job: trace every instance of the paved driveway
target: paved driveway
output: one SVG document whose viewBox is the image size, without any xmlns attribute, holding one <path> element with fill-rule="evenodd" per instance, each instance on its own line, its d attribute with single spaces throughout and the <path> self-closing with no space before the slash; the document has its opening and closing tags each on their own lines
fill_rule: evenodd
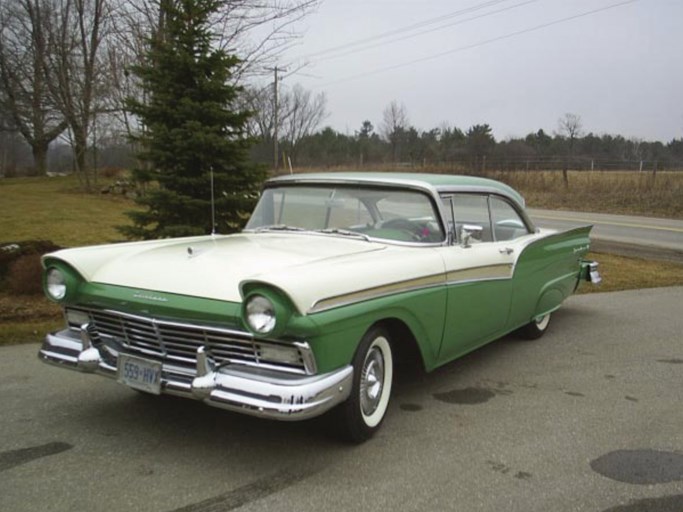
<svg viewBox="0 0 683 512">
<path fill-rule="evenodd" d="M 554 317 L 550 330 L 543 339 L 531 343 L 507 337 L 429 375 L 416 375 L 398 386 L 383 429 L 372 441 L 358 447 L 339 444 L 324 434 L 325 421 L 291 424 L 267 422 L 214 409 L 195 402 L 142 396 L 111 381 L 42 365 L 36 358 L 37 345 L 0 348 L 0 511 L 15 511 L 268 511 L 427 510 L 551 512 L 573 511 L 680 512 L 683 506 L 683 287 L 573 297 Z"/>
</svg>

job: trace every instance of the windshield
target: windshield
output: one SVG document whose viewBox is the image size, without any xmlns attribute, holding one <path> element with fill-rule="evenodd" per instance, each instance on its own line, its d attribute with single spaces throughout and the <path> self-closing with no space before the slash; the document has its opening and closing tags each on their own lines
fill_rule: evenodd
<svg viewBox="0 0 683 512">
<path fill-rule="evenodd" d="M 438 243 L 443 241 L 444 233 L 433 202 L 427 194 L 418 191 L 359 187 L 319 186 L 290 186 L 271 187 L 264 191 L 246 228 L 250 231 L 268 230 L 317 231 L 345 235 L 405 242 Z"/>
</svg>

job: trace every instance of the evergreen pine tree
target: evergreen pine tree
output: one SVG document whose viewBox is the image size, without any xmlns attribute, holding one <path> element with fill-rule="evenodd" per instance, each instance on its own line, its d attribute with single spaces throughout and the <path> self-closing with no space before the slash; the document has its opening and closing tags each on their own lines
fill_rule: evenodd
<svg viewBox="0 0 683 512">
<path fill-rule="evenodd" d="M 231 73 L 239 63 L 238 58 L 212 46 L 213 37 L 210 27 L 210 17 L 225 0 L 161 0 L 161 17 L 163 25 L 158 36 L 149 41 L 150 48 L 145 62 L 132 68 L 132 72 L 141 80 L 145 100 L 128 99 L 128 109 L 141 120 L 143 131 L 135 140 L 141 148 L 138 157 L 143 165 L 134 170 L 134 179 L 142 184 L 145 191 L 136 201 L 146 210 L 127 212 L 134 225 L 118 228 L 128 237 L 145 239 L 206 234 L 214 230 L 223 233 L 235 232 L 242 226 L 252 208 L 265 171 L 248 162 L 248 151 L 252 141 L 246 137 L 246 123 L 250 113 L 238 109 L 236 100 L 242 89 L 230 84 Z M 211 203 L 211 174 L 213 170 L 216 226 L 212 226 Z"/>
</svg>

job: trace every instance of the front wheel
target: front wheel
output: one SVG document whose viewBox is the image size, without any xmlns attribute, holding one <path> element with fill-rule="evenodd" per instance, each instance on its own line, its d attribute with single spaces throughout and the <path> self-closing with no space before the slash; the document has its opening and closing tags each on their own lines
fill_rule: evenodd
<svg viewBox="0 0 683 512">
<path fill-rule="evenodd" d="M 532 321 L 528 324 L 519 329 L 518 332 L 523 338 L 532 340 L 533 339 L 537 339 L 541 337 L 547 331 L 550 321 L 551 314 L 549 313 Z"/>
<path fill-rule="evenodd" d="M 354 375 L 353 380 L 353 387 L 349 399 L 338 407 L 339 421 L 342 437 L 353 442 L 360 443 L 370 438 L 379 428 L 383 420 L 389 404 L 393 379 L 393 358 L 389 335 L 384 328 L 376 327 L 369 330 L 362 339 L 353 360 Z"/>
</svg>

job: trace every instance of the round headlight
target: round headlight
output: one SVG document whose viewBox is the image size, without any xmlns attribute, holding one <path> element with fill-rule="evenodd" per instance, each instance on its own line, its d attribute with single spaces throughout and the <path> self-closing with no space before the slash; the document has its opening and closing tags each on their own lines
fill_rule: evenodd
<svg viewBox="0 0 683 512">
<path fill-rule="evenodd" d="M 254 295 L 248 299 L 246 306 L 246 319 L 249 326 L 255 333 L 264 334 L 271 332 L 275 328 L 276 322 L 276 314 L 274 305 L 269 299 L 261 295 Z"/>
<path fill-rule="evenodd" d="M 55 268 L 48 269 L 46 280 L 46 288 L 50 297 L 55 300 L 60 300 L 64 298 L 66 294 L 66 282 L 64 274 L 59 270 Z"/>
</svg>

